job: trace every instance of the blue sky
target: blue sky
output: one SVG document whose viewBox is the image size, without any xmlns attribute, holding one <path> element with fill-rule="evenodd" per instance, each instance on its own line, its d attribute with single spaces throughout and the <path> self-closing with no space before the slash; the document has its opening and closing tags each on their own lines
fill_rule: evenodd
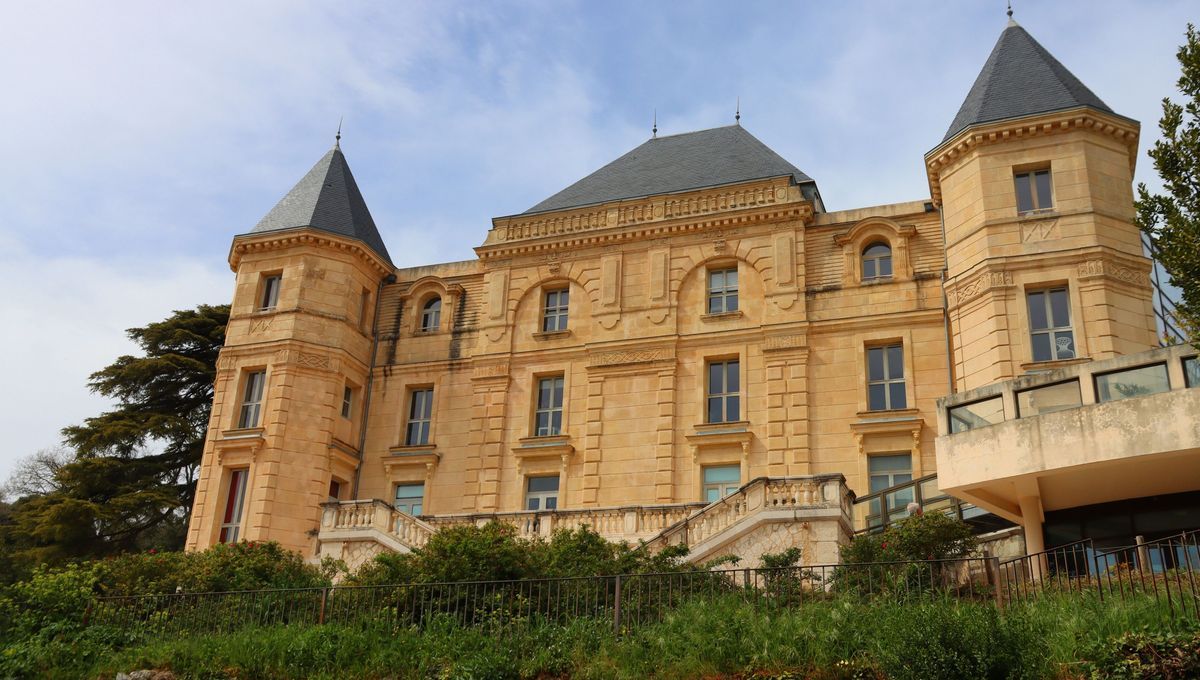
<svg viewBox="0 0 1200 680">
<path fill-rule="evenodd" d="M 58 443 L 58 429 L 104 409 L 104 400 L 86 392 L 86 376 L 132 348 L 122 329 L 161 318 L 174 309 L 229 300 L 233 279 L 225 262 L 232 235 L 249 230 L 330 146 L 339 118 L 344 117 L 342 146 L 394 260 L 401 266 L 471 258 L 494 217 L 520 212 L 645 140 L 656 108 L 661 135 L 729 124 L 740 96 L 745 127 L 816 180 L 831 211 L 929 197 L 921 158 L 942 136 L 1005 23 L 1004 2 L 899 2 L 477 2 L 383 3 L 217 2 L 11 3 L 4 8 L 0 33 L 0 283 L 8 293 L 0 302 L 8 330 L 0 337 L 7 389 L 0 390 L 0 478 L 19 457 Z M 1137 179 L 1155 184 L 1145 150 L 1156 136 L 1160 99 L 1175 94 L 1176 50 L 1187 22 L 1200 20 L 1196 2 L 1019 1 L 1015 18 L 1116 111 L 1144 123 Z"/>
</svg>

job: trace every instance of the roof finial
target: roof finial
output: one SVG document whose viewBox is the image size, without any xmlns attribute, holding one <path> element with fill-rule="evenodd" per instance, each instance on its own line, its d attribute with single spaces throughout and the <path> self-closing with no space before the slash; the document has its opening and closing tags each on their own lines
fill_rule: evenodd
<svg viewBox="0 0 1200 680">
<path fill-rule="evenodd" d="M 1006 12 L 1009 19 L 1011 20 L 1013 16 L 1013 12 L 1011 4 L 1011 0 L 1007 1 L 1007 12 Z"/>
<path fill-rule="evenodd" d="M 657 138 L 657 120 L 656 109 L 655 107 L 653 114 L 652 138 Z"/>
<path fill-rule="evenodd" d="M 336 135 L 335 136 L 335 147 L 340 149 L 341 127 L 342 127 L 343 117 L 340 116 Z"/>
<path fill-rule="evenodd" d="M 735 124 L 740 126 L 740 96 L 738 96 L 737 99 L 735 113 Z"/>
</svg>

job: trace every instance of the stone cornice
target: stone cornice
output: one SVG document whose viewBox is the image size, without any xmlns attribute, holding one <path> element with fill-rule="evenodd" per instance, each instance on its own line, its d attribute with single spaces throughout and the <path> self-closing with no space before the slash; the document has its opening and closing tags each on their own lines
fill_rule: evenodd
<svg viewBox="0 0 1200 680">
<path fill-rule="evenodd" d="M 496 218 L 484 244 L 475 249 L 481 260 L 487 260 L 539 252 L 607 245 L 633 240 L 670 236 L 755 223 L 799 219 L 807 223 L 813 218 L 813 204 L 801 198 L 798 188 L 789 186 L 786 177 L 772 180 L 688 193 L 622 201 L 574 210 Z"/>
<path fill-rule="evenodd" d="M 344 251 L 356 257 L 377 273 L 381 278 L 393 273 L 394 269 L 360 241 L 309 228 L 301 228 L 270 232 L 243 234 L 234 237 L 228 260 L 232 270 L 236 272 L 241 259 L 245 255 L 252 252 L 261 252 L 298 246 L 314 246 Z"/>
<path fill-rule="evenodd" d="M 1113 137 L 1126 145 L 1128 149 L 1131 173 L 1135 167 L 1140 126 L 1136 121 L 1087 107 L 999 121 L 967 128 L 957 135 L 934 148 L 925 155 L 927 174 L 933 202 L 941 207 L 940 173 L 963 156 L 977 148 L 1007 141 L 1064 133 L 1076 130 L 1090 130 Z"/>
</svg>

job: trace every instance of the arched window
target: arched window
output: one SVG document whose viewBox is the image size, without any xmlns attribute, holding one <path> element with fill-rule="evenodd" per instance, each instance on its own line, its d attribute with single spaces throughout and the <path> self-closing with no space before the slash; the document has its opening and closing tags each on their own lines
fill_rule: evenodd
<svg viewBox="0 0 1200 680">
<path fill-rule="evenodd" d="M 427 301 L 424 306 L 422 311 L 420 329 L 423 332 L 430 332 L 438 330 L 440 323 L 441 302 L 440 297 L 434 297 Z"/>
<path fill-rule="evenodd" d="M 862 277 L 864 281 L 871 280 L 888 279 L 892 278 L 892 253 L 889 245 L 882 242 L 876 242 L 865 248 L 862 254 Z"/>
</svg>

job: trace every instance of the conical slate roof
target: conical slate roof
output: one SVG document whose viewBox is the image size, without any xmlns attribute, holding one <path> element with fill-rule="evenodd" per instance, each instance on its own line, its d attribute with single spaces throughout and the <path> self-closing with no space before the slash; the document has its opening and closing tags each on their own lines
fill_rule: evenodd
<svg viewBox="0 0 1200 680">
<path fill-rule="evenodd" d="M 814 180 L 777 154 L 739 125 L 734 125 L 688 133 L 652 138 L 596 171 L 527 210 L 525 214 L 572 208 L 618 200 L 670 193 L 788 175 L 801 186 L 805 196 L 816 203 L 818 210 L 822 209 Z"/>
<path fill-rule="evenodd" d="M 359 240 L 390 264 L 390 257 L 340 148 L 335 144 L 291 190 L 257 225 L 250 233 L 258 233 L 308 227 Z"/>
<path fill-rule="evenodd" d="M 1113 114 L 1111 109 L 1018 24 L 1010 20 L 983 67 L 970 91 L 944 137 L 944 142 L 970 126 L 1007 119 L 1085 106 Z"/>
</svg>

